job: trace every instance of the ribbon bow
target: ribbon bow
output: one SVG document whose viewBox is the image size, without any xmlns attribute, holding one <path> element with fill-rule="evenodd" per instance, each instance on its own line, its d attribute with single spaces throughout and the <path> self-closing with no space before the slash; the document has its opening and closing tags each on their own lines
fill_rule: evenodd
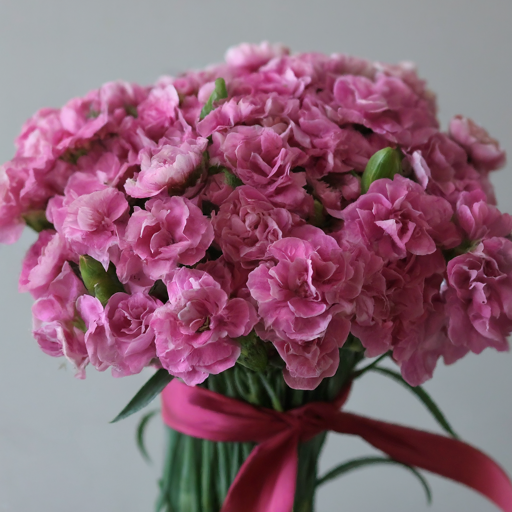
<svg viewBox="0 0 512 512">
<path fill-rule="evenodd" d="M 217 442 L 253 442 L 258 443 L 242 466 L 230 488 L 221 512 L 291 512 L 294 500 L 298 462 L 298 445 L 327 430 L 360 437 L 395 460 L 414 467 L 421 468 L 466 485 L 482 494 L 492 501 L 504 512 L 512 512 L 512 484 L 503 470 L 490 458 L 478 450 L 458 440 L 353 414 L 339 410 L 347 400 L 350 388 L 346 388 L 337 400 L 331 403 L 315 402 L 283 413 L 251 405 L 199 387 L 190 387 L 175 379 L 162 391 L 162 413 L 164 422 L 173 429 L 186 435 Z"/>
</svg>

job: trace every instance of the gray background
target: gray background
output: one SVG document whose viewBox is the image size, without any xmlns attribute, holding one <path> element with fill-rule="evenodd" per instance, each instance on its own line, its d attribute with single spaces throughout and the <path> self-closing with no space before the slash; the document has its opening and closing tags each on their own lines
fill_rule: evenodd
<svg viewBox="0 0 512 512">
<path fill-rule="evenodd" d="M 453 114 L 464 113 L 483 125 L 511 152 L 512 148 L 512 1 L 406 0 L 297 1 L 191 0 L 184 2 L 166 0 L 0 0 L 0 161 L 11 158 L 14 140 L 24 120 L 41 106 L 60 106 L 71 97 L 81 95 L 107 81 L 120 78 L 149 84 L 161 75 L 222 60 L 226 48 L 239 42 L 281 41 L 296 51 L 344 52 L 381 61 L 413 60 L 438 96 L 443 126 Z M 149 446 L 156 464 L 147 467 L 134 446 L 135 417 L 113 426 L 107 423 L 148 377 L 149 373 L 117 380 L 90 369 L 86 381 L 75 380 L 70 369 L 41 353 L 30 335 L 31 297 L 17 293 L 17 280 L 23 255 L 35 237 L 27 232 L 16 246 L 0 247 L 0 512 L 136 512 L 152 510 L 162 455 L 163 429 L 157 420 L 149 427 Z M 492 455 L 512 474 L 512 362 L 509 354 L 487 353 L 471 356 L 451 367 L 440 366 L 426 387 L 447 414 L 462 437 Z M 418 484 L 403 469 L 380 467 L 356 472 L 322 489 L 317 507 L 320 512 L 349 511 L 447 511 L 488 512 L 496 510 L 481 497 L 460 486 L 431 476 L 435 503 L 429 510 Z M 369 376 L 356 385 L 348 408 L 374 417 L 437 430 L 427 412 L 403 389 L 379 376 Z M 322 460 L 324 470 L 343 459 L 373 452 L 362 441 L 332 435 Z M 493 176 L 501 209 L 512 213 L 512 175 L 506 170 Z"/>
</svg>

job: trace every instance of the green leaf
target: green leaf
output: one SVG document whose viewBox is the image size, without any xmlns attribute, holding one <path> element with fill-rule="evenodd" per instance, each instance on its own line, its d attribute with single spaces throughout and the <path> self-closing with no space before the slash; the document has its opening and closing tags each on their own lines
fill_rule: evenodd
<svg viewBox="0 0 512 512">
<path fill-rule="evenodd" d="M 81 255 L 79 261 L 79 267 L 81 276 L 87 290 L 99 300 L 104 307 L 107 303 L 109 298 L 116 293 L 125 291 L 123 285 L 118 279 L 114 265 L 111 262 L 106 272 L 102 264 L 93 258 L 87 255 Z"/>
<path fill-rule="evenodd" d="M 220 100 L 228 97 L 228 95 L 225 81 L 222 77 L 215 80 L 215 88 L 201 112 L 200 117 L 201 120 L 205 118 L 210 112 L 214 110 L 213 103 Z"/>
<path fill-rule="evenodd" d="M 150 463 L 151 459 L 146 449 L 144 439 L 145 430 L 150 419 L 156 415 L 160 411 L 154 410 L 144 415 L 141 419 L 137 428 L 136 437 L 137 445 L 142 456 L 146 461 L 146 462 Z"/>
<path fill-rule="evenodd" d="M 364 457 L 362 458 L 354 459 L 339 465 L 317 480 L 317 487 L 333 479 L 351 471 L 363 467 L 378 464 L 385 464 L 398 465 L 405 468 L 415 475 L 421 484 L 425 492 L 428 504 L 431 504 L 432 498 L 430 487 L 427 481 L 418 470 L 410 466 L 389 458 L 383 457 Z"/>
<path fill-rule="evenodd" d="M 415 387 L 408 384 L 398 372 L 377 366 L 370 369 L 370 370 L 386 376 L 401 384 L 418 397 L 428 409 L 442 428 L 451 436 L 458 439 L 458 435 L 455 433 L 445 417 L 439 408 L 435 403 L 430 396 L 422 387 L 418 386 Z"/>
<path fill-rule="evenodd" d="M 158 396 L 161 392 L 174 377 L 165 369 L 159 369 L 142 387 L 128 404 L 110 423 L 114 423 L 127 417 L 142 409 L 149 404 L 152 400 Z"/>
<path fill-rule="evenodd" d="M 366 193 L 373 181 L 383 178 L 388 178 L 392 179 L 394 175 L 401 172 L 401 154 L 399 150 L 388 147 L 376 152 L 369 160 L 362 176 L 361 185 L 361 189 L 362 193 Z"/>
</svg>

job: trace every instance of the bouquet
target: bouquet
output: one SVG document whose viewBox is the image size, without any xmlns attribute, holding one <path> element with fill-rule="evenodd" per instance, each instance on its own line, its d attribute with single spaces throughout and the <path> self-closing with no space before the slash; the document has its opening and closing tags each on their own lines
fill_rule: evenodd
<svg viewBox="0 0 512 512">
<path fill-rule="evenodd" d="M 18 288 L 33 294 L 33 334 L 41 349 L 50 356 L 66 358 L 84 379 L 87 365 L 123 378 L 153 366 L 156 372 L 115 420 L 137 412 L 160 394 L 169 440 L 156 510 L 218 512 L 311 512 L 317 486 L 352 469 L 374 463 L 398 463 L 410 469 L 430 495 L 421 468 L 473 487 L 506 511 L 512 510 L 512 486 L 503 471 L 485 455 L 460 441 L 421 384 L 431 378 L 439 358 L 450 365 L 470 352 L 479 353 L 488 347 L 506 352 L 512 325 L 512 217 L 498 211 L 488 173 L 505 165 L 505 154 L 487 132 L 471 120 L 457 115 L 443 133 L 436 118 L 436 100 L 410 64 L 388 65 L 344 56 L 313 53 L 291 55 L 284 46 L 243 44 L 227 51 L 226 63 L 161 79 L 148 88 L 122 82 L 108 83 L 59 109 L 43 108 L 23 125 L 14 158 L 0 168 L 0 242 L 15 243 L 26 224 L 40 234 L 24 260 Z M 426 405 L 447 433 L 446 437 L 362 417 L 340 410 L 357 379 L 374 370 L 408 387 Z M 318 458 L 328 430 L 362 437 L 386 455 L 349 461 L 319 477 Z M 138 434 L 143 449 L 143 430 L 153 411 L 142 417 Z M 378 364 L 386 357 L 396 365 L 396 371 Z"/>
</svg>

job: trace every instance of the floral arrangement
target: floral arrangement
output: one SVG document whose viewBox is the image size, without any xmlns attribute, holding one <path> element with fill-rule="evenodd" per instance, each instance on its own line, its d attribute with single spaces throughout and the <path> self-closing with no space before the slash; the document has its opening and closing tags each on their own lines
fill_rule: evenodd
<svg viewBox="0 0 512 512">
<path fill-rule="evenodd" d="M 134 413 L 163 390 L 175 376 L 188 385 L 284 413 L 312 402 L 331 402 L 366 370 L 378 370 L 413 387 L 450 434 L 451 428 L 420 385 L 431 377 L 439 359 L 450 365 L 470 352 L 479 353 L 488 347 L 505 352 L 512 327 L 512 217 L 498 211 L 488 173 L 505 165 L 505 154 L 483 128 L 461 116 L 454 117 L 446 134 L 437 122 L 435 98 L 410 64 L 386 65 L 340 55 L 292 54 L 283 46 L 264 43 L 230 48 L 224 64 L 159 80 L 151 87 L 114 81 L 57 109 L 43 108 L 23 125 L 14 158 L 0 168 L 0 241 L 15 243 L 26 224 L 40 233 L 23 262 L 19 288 L 33 295 L 34 338 L 47 355 L 67 358 L 82 379 L 89 364 L 118 378 L 132 375 L 151 365 L 157 372 L 119 417 Z M 252 450 L 251 440 L 200 439 L 169 429 L 171 441 L 158 509 L 219 511 L 233 481 Z M 318 456 L 324 436 L 317 434 L 300 447 L 295 511 L 312 510 Z M 378 367 L 378 359 L 361 368 L 362 359 L 390 356 L 400 373 Z M 200 476 L 208 463 L 219 466 L 221 475 Z"/>
</svg>

